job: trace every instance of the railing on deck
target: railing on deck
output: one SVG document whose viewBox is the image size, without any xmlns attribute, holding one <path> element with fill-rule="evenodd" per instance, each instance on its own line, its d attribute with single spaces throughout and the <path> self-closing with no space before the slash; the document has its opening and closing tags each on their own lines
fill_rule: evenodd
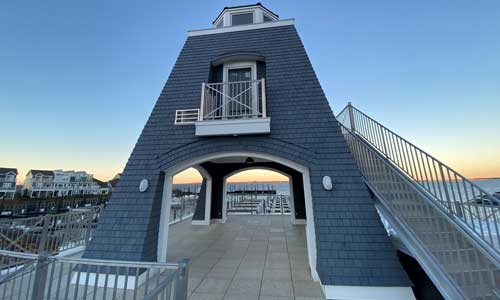
<svg viewBox="0 0 500 300">
<path fill-rule="evenodd" d="M 43 254 L 39 255 L 6 251 L 0 250 L 0 261 L 17 261 L 16 266 L 4 267 L 0 279 L 0 300 L 25 300 L 80 299 L 113 299 L 134 300 L 138 299 L 153 300 L 187 300 L 188 260 L 184 260 L 174 264 L 170 263 L 157 263 L 59 258 L 54 256 L 50 257 Z"/>
<path fill-rule="evenodd" d="M 67 213 L 41 216 L 37 217 L 17 219 L 6 219 L 0 220 L 0 249 L 4 250 L 28 253 L 36 253 L 47 252 L 52 254 L 56 254 L 62 251 L 86 245 L 90 239 L 98 217 L 101 211 L 102 207 L 89 207 Z"/>
<path fill-rule="evenodd" d="M 291 215 L 290 196 L 288 195 L 270 195 L 250 193 L 226 193 L 226 200 L 227 214 L 242 215 Z"/>
<path fill-rule="evenodd" d="M 426 191 L 436 203 L 458 222 L 473 232 L 479 238 L 479 242 L 485 243 L 488 249 L 494 251 L 497 257 L 500 253 L 500 200 L 485 191 L 481 188 L 440 161 L 371 118 L 349 104 L 337 117 L 344 130 L 353 133 L 364 140 L 401 171 L 411 180 Z"/>
<path fill-rule="evenodd" d="M 208 83 L 203 83 L 202 88 L 201 103 L 200 108 L 199 121 L 210 120 L 228 120 L 246 118 L 255 118 L 266 117 L 266 106 L 265 79 L 236 82 Z"/>
<path fill-rule="evenodd" d="M 186 125 L 190 124 L 194 124 L 199 118 L 199 109 L 183 109 L 179 110 L 176 110 L 174 123 L 177 125 L 180 124 Z"/>
<path fill-rule="evenodd" d="M 194 214 L 199 196 L 199 193 L 191 193 L 182 195 L 174 196 L 172 200 L 170 212 L 170 223 L 172 224 L 190 217 Z"/>
</svg>

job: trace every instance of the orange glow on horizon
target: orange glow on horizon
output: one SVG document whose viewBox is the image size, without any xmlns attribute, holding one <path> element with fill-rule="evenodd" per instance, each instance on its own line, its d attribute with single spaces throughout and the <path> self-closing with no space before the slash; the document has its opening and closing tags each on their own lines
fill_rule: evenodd
<svg viewBox="0 0 500 300">
<path fill-rule="evenodd" d="M 262 169 L 255 169 L 251 170 L 243 171 L 232 176 L 228 178 L 228 182 L 284 182 L 289 181 L 287 177 L 273 171 Z M 175 175 L 173 179 L 174 184 L 201 183 L 202 177 L 196 169 L 192 168 L 189 168 Z"/>
</svg>

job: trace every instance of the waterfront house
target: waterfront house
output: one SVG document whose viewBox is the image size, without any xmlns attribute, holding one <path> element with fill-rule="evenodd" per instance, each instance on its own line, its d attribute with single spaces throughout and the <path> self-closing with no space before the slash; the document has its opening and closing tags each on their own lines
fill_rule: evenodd
<svg viewBox="0 0 500 300">
<path fill-rule="evenodd" d="M 61 197 L 79 195 L 94 195 L 101 194 L 100 185 L 94 181 L 93 175 L 83 171 L 75 171 L 71 170 L 67 171 L 61 170 L 31 170 L 27 173 L 24 185 L 25 193 L 32 198 L 38 198 Z"/>
<path fill-rule="evenodd" d="M 14 197 L 16 193 L 16 180 L 18 172 L 16 168 L 6 168 L 0 167 L 0 199 L 7 199 L 11 200 L 15 198 Z"/>
<path fill-rule="evenodd" d="M 33 169 L 28 171 L 24 183 L 25 194 L 32 198 L 45 198 L 52 197 L 54 193 L 54 172 L 49 170 L 35 170 Z"/>
<path fill-rule="evenodd" d="M 112 190 L 111 184 L 108 182 L 104 182 L 95 178 L 93 180 L 92 189 L 91 193 L 97 195 L 105 195 L 111 193 L 111 188 Z"/>
</svg>

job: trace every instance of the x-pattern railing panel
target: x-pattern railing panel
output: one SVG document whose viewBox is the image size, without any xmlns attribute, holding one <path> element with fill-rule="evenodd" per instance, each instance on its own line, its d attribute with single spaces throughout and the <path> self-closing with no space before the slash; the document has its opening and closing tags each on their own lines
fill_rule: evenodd
<svg viewBox="0 0 500 300">
<path fill-rule="evenodd" d="M 229 119 L 265 117 L 264 109 L 265 103 L 265 88 L 264 79 L 258 80 L 235 82 L 228 82 L 203 84 L 202 91 L 201 116 L 201 120 Z"/>
<path fill-rule="evenodd" d="M 51 215 L 20 219 L 0 220 L 0 249 L 32 253 L 37 253 L 41 251 L 57 252 L 77 247 L 86 245 L 91 237 L 91 233 L 95 226 L 95 222 L 100 211 L 100 207 L 94 207 L 80 211 Z"/>
</svg>

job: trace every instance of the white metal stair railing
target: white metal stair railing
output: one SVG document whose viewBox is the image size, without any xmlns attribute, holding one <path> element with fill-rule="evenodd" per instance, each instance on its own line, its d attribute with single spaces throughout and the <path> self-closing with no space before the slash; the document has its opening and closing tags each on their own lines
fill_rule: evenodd
<svg viewBox="0 0 500 300">
<path fill-rule="evenodd" d="M 246 118 L 253 118 L 266 117 L 265 88 L 265 79 L 258 80 L 235 82 L 207 83 L 203 83 L 202 88 L 200 111 L 199 121 L 208 120 L 226 120 Z"/>
<path fill-rule="evenodd" d="M 500 299 L 500 265 L 498 241 L 498 211 L 500 207 L 494 203 L 498 200 L 456 172 L 425 152 L 394 133 L 350 105 L 337 116 L 348 145 L 368 185 L 375 193 L 382 206 L 400 226 L 414 243 L 414 249 L 421 249 L 420 255 L 415 257 L 426 271 L 438 270 L 429 274 L 438 288 L 447 299 Z"/>
</svg>

